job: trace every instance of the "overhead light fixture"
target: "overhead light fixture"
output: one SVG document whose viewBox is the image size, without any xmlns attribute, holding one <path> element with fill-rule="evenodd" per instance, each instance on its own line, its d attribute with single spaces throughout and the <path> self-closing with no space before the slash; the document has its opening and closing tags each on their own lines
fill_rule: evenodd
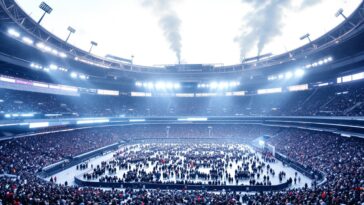
<svg viewBox="0 0 364 205">
<path fill-rule="evenodd" d="M 310 36 L 310 34 L 308 33 L 300 37 L 300 40 L 308 39 L 309 43 L 311 43 L 312 42 Z"/>
<path fill-rule="evenodd" d="M 78 76 L 78 74 L 74 72 L 73 71 L 70 75 L 72 79 L 73 77 L 75 80 Z"/>
<path fill-rule="evenodd" d="M 17 38 L 20 37 L 20 33 L 13 29 L 8 29 L 8 33 L 9 35 Z"/>
<path fill-rule="evenodd" d="M 89 50 L 89 52 L 90 54 L 94 46 L 98 46 L 98 43 L 94 41 L 91 41 L 91 46 Z"/>
<path fill-rule="evenodd" d="M 28 37 L 23 37 L 22 40 L 23 42 L 29 45 L 33 45 L 34 41 Z"/>
<path fill-rule="evenodd" d="M 305 71 L 301 69 L 297 69 L 295 72 L 295 76 L 297 77 L 301 77 L 304 76 L 305 72 Z"/>
<path fill-rule="evenodd" d="M 65 42 L 69 42 L 68 41 L 70 37 L 70 36 L 76 32 L 76 28 L 75 30 L 74 28 L 70 26 L 66 29 L 69 31 L 69 34 L 65 41 Z"/>
</svg>

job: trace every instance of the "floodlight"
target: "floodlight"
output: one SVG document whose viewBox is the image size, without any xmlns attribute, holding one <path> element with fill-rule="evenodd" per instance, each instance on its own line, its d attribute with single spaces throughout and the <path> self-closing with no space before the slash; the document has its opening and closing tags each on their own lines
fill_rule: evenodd
<svg viewBox="0 0 364 205">
<path fill-rule="evenodd" d="M 53 64 L 52 64 L 48 67 L 52 70 L 57 70 L 58 68 L 59 67 Z"/>
<path fill-rule="evenodd" d="M 155 86 L 157 90 L 158 89 L 165 89 L 166 86 L 164 82 L 157 82 Z"/>
<path fill-rule="evenodd" d="M 86 75 L 82 74 L 79 76 L 81 80 L 86 80 Z"/>
<path fill-rule="evenodd" d="M 265 144 L 266 143 L 262 140 L 259 140 L 259 144 L 260 146 L 264 146 Z"/>
<path fill-rule="evenodd" d="M 72 33 L 73 34 L 77 31 L 72 27 L 70 25 L 67 29 L 69 32 L 69 34 L 65 42 L 69 42 L 68 41 L 70 37 Z"/>
<path fill-rule="evenodd" d="M 154 88 L 154 84 L 152 83 L 148 83 L 147 86 L 148 89 L 153 89 Z"/>
<path fill-rule="evenodd" d="M 141 82 L 137 82 L 134 84 L 138 87 L 142 87 L 143 84 Z"/>
<path fill-rule="evenodd" d="M 181 85 L 178 83 L 174 83 L 173 88 L 176 89 L 180 89 Z"/>
<path fill-rule="evenodd" d="M 23 42 L 29 45 L 33 45 L 34 41 L 28 37 L 23 37 L 22 40 Z"/>
<path fill-rule="evenodd" d="M 45 45 L 42 43 L 40 42 L 35 45 L 40 49 L 44 49 Z"/>
<path fill-rule="evenodd" d="M 169 82 L 167 83 L 166 84 L 166 88 L 169 89 L 173 89 L 173 83 Z"/>
<path fill-rule="evenodd" d="M 210 85 L 210 86 L 212 89 L 216 89 L 218 86 L 219 85 L 215 82 L 212 82 Z"/>
<path fill-rule="evenodd" d="M 227 88 L 229 84 L 226 82 L 220 82 L 219 84 L 219 88 L 222 89 L 223 89 Z"/>
<path fill-rule="evenodd" d="M 295 76 L 298 77 L 302 77 L 305 73 L 305 71 L 301 69 L 297 69 L 295 72 Z"/>
<path fill-rule="evenodd" d="M 20 37 L 20 33 L 17 31 L 13 29 L 8 29 L 8 34 L 12 36 L 17 38 Z"/>
<path fill-rule="evenodd" d="M 67 28 L 70 33 L 75 33 L 77 31 L 72 27 L 70 26 Z"/>
<path fill-rule="evenodd" d="M 44 2 L 42 2 L 39 7 L 41 9 L 45 12 L 44 13 L 40 19 L 39 19 L 38 23 L 39 25 L 47 13 L 50 14 L 53 10 L 49 5 Z"/>
<path fill-rule="evenodd" d="M 62 52 L 59 52 L 59 56 L 62 58 L 66 58 L 67 56 L 68 55 Z"/>
<path fill-rule="evenodd" d="M 70 74 L 71 78 L 75 78 L 74 79 L 78 77 L 78 74 L 74 72 L 73 72 Z"/>
<path fill-rule="evenodd" d="M 42 2 L 39 7 L 40 8 L 45 12 L 49 14 L 51 13 L 53 9 L 47 4 L 44 2 Z"/>
<path fill-rule="evenodd" d="M 291 79 L 293 75 L 292 72 L 287 72 L 285 75 L 286 80 L 287 79 Z"/>
<path fill-rule="evenodd" d="M 310 38 L 310 34 L 308 33 L 300 37 L 300 40 L 309 39 L 307 40 L 311 43 L 312 42 Z"/>
</svg>

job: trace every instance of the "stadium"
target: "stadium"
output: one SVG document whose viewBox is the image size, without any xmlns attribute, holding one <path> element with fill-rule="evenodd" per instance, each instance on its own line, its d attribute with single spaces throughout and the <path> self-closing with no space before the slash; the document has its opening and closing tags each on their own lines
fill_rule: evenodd
<svg viewBox="0 0 364 205">
<path fill-rule="evenodd" d="M 160 27 L 164 32 L 174 63 L 149 65 L 137 62 L 138 55 L 128 57 L 110 54 L 103 56 L 94 53 L 102 44 L 91 40 L 89 49 L 82 49 L 71 42 L 81 31 L 77 28 L 67 27 L 67 37 L 57 35 L 43 25 L 57 9 L 51 0 L 35 5 L 41 15 L 36 18 L 15 0 L 0 0 L 0 204 L 126 204 L 130 205 L 197 204 L 281 204 L 364 205 L 364 2 L 360 1 L 350 13 L 341 8 L 331 11 L 332 17 L 341 22 L 317 38 L 312 38 L 310 33 L 295 37 L 305 44 L 279 54 L 263 53 L 262 37 L 258 43 L 258 55 L 254 57 L 242 56 L 238 63 L 226 64 L 213 62 L 204 64 L 186 63 L 179 39 L 184 36 L 177 32 L 180 22 L 164 0 L 149 1 L 145 9 L 157 10 L 161 7 L 169 12 L 150 12 L 160 19 Z M 289 1 L 251 1 L 245 1 L 258 11 L 279 9 Z M 154 54 L 163 56 L 162 45 L 159 52 L 157 47 Z M 252 29 L 268 35 L 270 30 Z M 252 37 L 262 36 L 254 32 Z M 267 26 L 265 18 L 261 24 Z M 258 28 L 259 21 L 253 21 Z"/>
</svg>

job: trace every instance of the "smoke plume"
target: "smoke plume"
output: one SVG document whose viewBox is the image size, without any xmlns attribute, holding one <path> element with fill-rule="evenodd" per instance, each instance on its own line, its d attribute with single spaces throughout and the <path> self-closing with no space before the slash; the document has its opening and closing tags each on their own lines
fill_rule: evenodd
<svg viewBox="0 0 364 205">
<path fill-rule="evenodd" d="M 144 6 L 148 8 L 151 8 L 156 16 L 158 17 L 160 26 L 163 31 L 165 37 L 169 43 L 170 47 L 170 48 L 176 55 L 178 61 L 180 64 L 181 56 L 181 50 L 182 46 L 181 41 L 182 40 L 180 32 L 181 21 L 180 19 L 170 4 L 171 0 L 142 0 L 143 7 Z"/>
</svg>

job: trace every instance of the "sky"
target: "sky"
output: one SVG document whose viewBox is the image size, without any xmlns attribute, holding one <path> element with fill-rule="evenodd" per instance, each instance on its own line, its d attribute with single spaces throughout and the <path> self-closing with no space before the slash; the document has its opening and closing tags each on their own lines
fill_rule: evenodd
<svg viewBox="0 0 364 205">
<path fill-rule="evenodd" d="M 308 43 L 299 39 L 303 34 L 310 33 L 312 40 L 321 36 L 342 22 L 343 18 L 336 18 L 335 13 L 342 7 L 346 16 L 350 15 L 362 1 L 360 0 L 221 0 L 64 0 L 45 0 L 53 8 L 53 12 L 45 17 L 41 24 L 48 30 L 62 39 L 66 39 L 68 34 L 67 27 L 71 26 L 76 29 L 76 33 L 70 37 L 70 43 L 84 50 L 89 50 L 91 41 L 96 41 L 99 45 L 92 50 L 95 55 L 102 56 L 109 54 L 129 59 L 134 56 L 134 64 L 151 66 L 155 65 L 176 64 L 180 58 L 181 63 L 196 64 L 222 64 L 227 65 L 238 64 L 244 58 L 271 53 L 276 55 L 294 49 Z M 38 7 L 43 0 L 17 0 L 20 6 L 33 18 L 37 21 L 43 13 Z"/>
</svg>

